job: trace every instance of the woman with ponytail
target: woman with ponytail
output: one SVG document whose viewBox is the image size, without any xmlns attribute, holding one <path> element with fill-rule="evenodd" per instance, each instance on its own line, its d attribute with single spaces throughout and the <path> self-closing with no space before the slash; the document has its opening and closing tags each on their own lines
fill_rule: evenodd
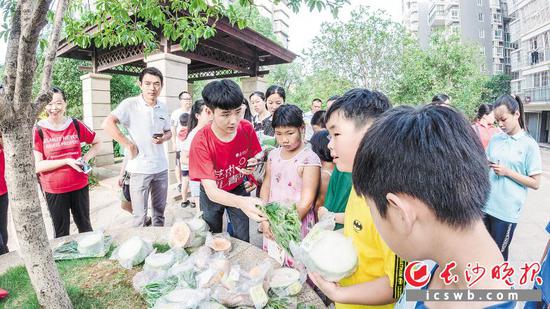
<svg viewBox="0 0 550 309">
<path fill-rule="evenodd" d="M 516 225 L 526 198 L 528 188 L 535 189 L 539 188 L 542 173 L 541 156 L 538 144 L 525 130 L 523 106 L 520 98 L 509 95 L 503 95 L 497 99 L 494 105 L 494 113 L 496 120 L 503 132 L 495 135 L 489 142 L 487 152 L 490 168 L 491 193 L 484 210 L 486 214 L 485 225 L 501 251 L 505 260 L 508 260 L 508 248 L 513 236 Z"/>
<path fill-rule="evenodd" d="M 493 136 L 497 133 L 501 132 L 499 128 L 494 125 L 495 119 L 493 110 L 493 106 L 490 104 L 481 104 L 478 109 L 478 111 L 474 122 L 472 126 L 476 134 L 479 138 L 485 150 L 487 149 L 489 142 Z"/>
</svg>

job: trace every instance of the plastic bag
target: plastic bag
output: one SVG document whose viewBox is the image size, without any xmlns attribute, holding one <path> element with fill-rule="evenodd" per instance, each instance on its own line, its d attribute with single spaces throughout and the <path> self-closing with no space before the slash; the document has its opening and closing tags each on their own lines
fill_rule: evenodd
<svg viewBox="0 0 550 309">
<path fill-rule="evenodd" d="M 253 307 L 254 304 L 249 294 L 240 291 L 235 289 L 228 289 L 222 286 L 218 286 L 212 293 L 211 297 L 221 304 L 228 307 Z"/>
<path fill-rule="evenodd" d="M 123 243 L 118 247 L 115 250 L 109 259 L 118 260 L 121 266 L 127 269 L 131 269 L 132 267 L 142 263 L 148 255 L 152 252 L 153 248 L 151 243 L 142 239 L 138 236 L 134 236 Z"/>
<path fill-rule="evenodd" d="M 170 276 L 176 276 L 178 279 L 178 288 L 197 288 L 196 278 L 196 274 L 194 265 L 194 261 L 190 258 L 189 258 L 185 260 L 175 264 L 168 270 L 167 274 Z"/>
<path fill-rule="evenodd" d="M 209 297 L 210 293 L 210 289 L 192 289 L 185 288 L 181 289 L 176 289 L 158 299 L 155 304 L 154 308 L 158 309 L 165 308 L 193 308 L 197 307 L 200 303 Z"/>
<path fill-rule="evenodd" d="M 192 248 L 199 247 L 205 244 L 206 238 L 209 228 L 208 224 L 202 218 L 202 213 L 200 210 L 192 219 L 185 221 L 193 233 L 192 238 L 188 242 L 187 247 Z"/>
<path fill-rule="evenodd" d="M 132 281 L 132 285 L 135 291 L 141 293 L 141 290 L 148 284 L 152 282 L 161 280 L 165 279 L 168 275 L 168 273 L 166 272 L 148 271 L 140 271 L 133 276 Z"/>
<path fill-rule="evenodd" d="M 77 239 L 66 242 L 59 245 L 53 250 L 53 254 L 54 260 L 67 260 L 83 258 L 100 257 L 104 257 L 110 249 L 112 242 L 112 237 L 108 235 L 104 235 L 102 231 L 95 231 L 91 232 L 83 233 Z M 92 241 L 96 238 L 99 239 L 103 239 L 103 241 L 97 242 Z"/>
<path fill-rule="evenodd" d="M 270 274 L 269 279 L 269 287 L 272 292 L 279 297 L 293 296 L 297 295 L 301 292 L 303 285 L 307 278 L 306 270 L 301 271 L 297 269 L 284 267 L 273 270 Z"/>
<path fill-rule="evenodd" d="M 200 305 L 199 303 L 198 309 L 223 309 L 227 308 L 218 302 L 213 300 L 205 300 L 207 301 L 203 301 Z"/>
<path fill-rule="evenodd" d="M 163 253 L 156 253 L 156 249 L 145 259 L 144 270 L 149 271 L 165 271 L 169 269 L 172 265 L 179 261 L 180 261 L 188 256 L 184 249 L 178 248 L 173 248 Z"/>
<path fill-rule="evenodd" d="M 209 260 L 211 255 L 212 255 L 212 251 L 209 247 L 205 246 L 202 246 L 197 249 L 190 257 L 193 262 L 195 266 L 197 271 L 199 271 L 205 269 L 208 265 Z"/>
<path fill-rule="evenodd" d="M 292 252 L 294 259 L 306 267 L 307 271 L 319 273 L 325 280 L 336 282 L 352 274 L 356 271 L 358 261 L 356 252 L 351 239 L 344 236 L 337 231 L 333 231 L 334 225 L 334 221 L 330 220 L 322 220 L 313 227 L 305 238 L 298 244 L 294 242 L 290 242 L 290 248 Z M 337 266 L 341 269 L 321 269 L 313 260 L 319 258 L 329 258 L 335 261 L 331 263 L 324 263 Z M 329 238 L 337 248 L 331 247 L 332 252 L 321 254 L 312 252 L 319 248 L 328 248 L 327 246 L 323 247 L 319 246 L 320 241 L 329 241 Z M 347 260 L 341 258 L 348 258 Z"/>
<path fill-rule="evenodd" d="M 171 248 L 186 248 L 195 235 L 188 225 L 188 224 L 183 221 L 179 220 L 173 224 L 169 231 L 168 236 L 168 242 Z"/>
<path fill-rule="evenodd" d="M 153 281 L 144 286 L 140 291 L 140 293 L 144 298 L 148 308 L 154 307 L 158 299 L 166 295 L 178 287 L 178 278 L 174 276 L 170 276 L 164 278 Z"/>
<path fill-rule="evenodd" d="M 206 240 L 205 245 L 217 252 L 222 252 L 226 253 L 230 251 L 232 247 L 231 238 L 229 234 L 227 233 L 211 234 L 213 233 L 208 232 L 206 238 Z"/>
<path fill-rule="evenodd" d="M 297 297 L 282 296 L 278 296 L 274 294 L 270 294 L 270 297 L 268 302 L 264 308 L 265 309 L 294 309 L 298 307 L 298 301 Z"/>
<path fill-rule="evenodd" d="M 217 253 L 210 258 L 207 268 L 196 276 L 197 286 L 200 288 L 209 288 L 220 283 L 225 276 L 229 274 L 231 267 L 229 260 L 221 253 Z"/>
</svg>

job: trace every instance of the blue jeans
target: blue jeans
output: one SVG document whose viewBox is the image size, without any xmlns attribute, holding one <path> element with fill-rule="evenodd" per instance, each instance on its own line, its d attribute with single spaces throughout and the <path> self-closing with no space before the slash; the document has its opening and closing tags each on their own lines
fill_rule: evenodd
<svg viewBox="0 0 550 309">
<path fill-rule="evenodd" d="M 223 214 L 227 209 L 228 216 L 231 223 L 232 232 L 232 236 L 243 241 L 249 242 L 250 238 L 249 231 L 249 218 L 242 210 L 232 207 L 225 206 L 214 202 L 209 199 L 202 185 L 200 187 L 200 208 L 203 213 L 203 219 L 207 222 L 212 233 L 221 233 L 223 226 Z M 243 183 L 231 191 L 228 192 L 240 196 L 249 196 L 250 194 L 246 190 Z"/>
<path fill-rule="evenodd" d="M 508 249 L 512 239 L 517 223 L 512 223 L 504 221 L 487 214 L 485 214 L 484 222 L 486 227 L 488 231 L 495 241 L 504 258 L 506 262 L 508 259 Z"/>
</svg>

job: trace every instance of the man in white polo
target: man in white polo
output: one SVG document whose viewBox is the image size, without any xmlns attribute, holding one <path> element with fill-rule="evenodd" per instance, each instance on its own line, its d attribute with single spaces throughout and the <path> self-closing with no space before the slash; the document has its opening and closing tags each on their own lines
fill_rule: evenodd
<svg viewBox="0 0 550 309">
<path fill-rule="evenodd" d="M 164 212 L 167 198 L 168 178 L 168 163 L 163 143 L 170 140 L 172 136 L 170 125 L 170 115 L 165 105 L 157 100 L 163 85 L 163 75 L 157 68 L 150 67 L 144 69 L 139 76 L 139 82 L 142 93 L 138 96 L 125 99 L 119 105 L 104 121 L 103 129 L 128 150 L 129 158 L 126 169 L 130 174 L 130 196 L 132 201 L 134 221 L 133 226 L 145 226 L 149 193 L 152 201 L 152 226 L 164 226 Z M 124 136 L 117 126 L 118 122 L 128 129 L 129 137 Z"/>
</svg>

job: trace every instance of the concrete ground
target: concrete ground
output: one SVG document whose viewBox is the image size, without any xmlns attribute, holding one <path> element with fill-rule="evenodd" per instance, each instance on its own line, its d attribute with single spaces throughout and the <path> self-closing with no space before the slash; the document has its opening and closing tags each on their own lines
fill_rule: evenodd
<svg viewBox="0 0 550 309">
<path fill-rule="evenodd" d="M 543 169 L 542 181 L 539 191 L 530 190 L 527 199 L 526 203 L 511 244 L 509 260 L 515 265 L 527 261 L 539 261 L 549 238 L 545 230 L 546 225 L 550 219 L 550 149 L 541 148 L 542 153 Z M 120 193 L 117 183 L 118 165 L 95 169 L 100 175 L 100 185 L 94 188 L 90 192 L 92 223 L 95 229 L 102 229 L 118 227 L 122 228 L 131 226 L 131 215 L 120 208 L 119 197 Z M 173 185 L 169 192 L 169 199 L 166 214 L 166 224 L 171 225 L 175 220 L 192 216 L 198 210 L 194 209 L 183 209 L 179 207 L 180 202 L 174 199 L 178 195 Z M 9 239 L 8 243 L 10 251 L 17 250 L 18 246 L 12 221 L 10 216 L 8 227 L 9 231 Z M 257 224 L 251 221 L 251 243 L 261 247 L 262 237 L 257 231 Z M 42 208 L 49 238 L 53 238 L 53 229 L 47 208 L 42 200 Z M 76 227 L 72 224 L 70 233 L 77 233 Z"/>
</svg>

